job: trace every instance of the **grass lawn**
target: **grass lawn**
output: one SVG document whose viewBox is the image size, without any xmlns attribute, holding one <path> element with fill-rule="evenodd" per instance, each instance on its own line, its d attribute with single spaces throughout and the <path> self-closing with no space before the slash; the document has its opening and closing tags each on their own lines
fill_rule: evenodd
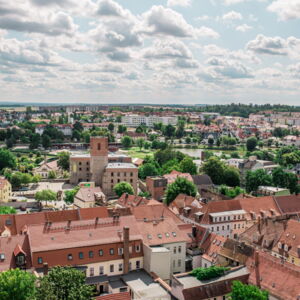
<svg viewBox="0 0 300 300">
<path fill-rule="evenodd" d="M 142 149 L 141 151 L 140 148 L 136 147 L 133 147 L 128 150 L 124 150 L 125 153 L 131 157 L 135 158 L 139 158 L 143 159 L 147 156 L 153 156 L 155 150 L 150 149 L 148 150 Z"/>
</svg>

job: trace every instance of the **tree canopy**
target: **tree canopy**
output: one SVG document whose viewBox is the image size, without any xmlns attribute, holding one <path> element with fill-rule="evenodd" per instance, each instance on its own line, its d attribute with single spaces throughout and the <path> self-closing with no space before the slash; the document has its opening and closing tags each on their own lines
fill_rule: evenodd
<svg viewBox="0 0 300 300">
<path fill-rule="evenodd" d="M 9 150 L 5 149 L 0 149 L 0 171 L 1 171 L 5 168 L 9 168 L 14 169 L 16 166 L 16 158 Z"/>
<path fill-rule="evenodd" d="M 229 293 L 230 300 L 243 300 L 247 299 L 248 300 L 266 300 L 270 297 L 268 297 L 268 292 L 264 290 L 260 290 L 257 286 L 244 284 L 242 282 L 238 281 L 234 281 L 232 285 L 232 290 L 230 294 Z"/>
<path fill-rule="evenodd" d="M 54 192 L 54 191 L 47 189 L 45 190 L 43 190 L 36 192 L 35 197 L 36 200 L 39 201 L 55 201 L 57 198 L 57 193 Z"/>
<path fill-rule="evenodd" d="M 17 269 L 11 269 L 11 270 L 0 272 L 0 300 L 31 300 L 35 299 L 36 290 L 35 283 L 35 276 L 28 272 Z"/>
<path fill-rule="evenodd" d="M 165 195 L 165 201 L 168 206 L 179 194 L 186 194 L 186 195 L 195 197 L 197 193 L 197 189 L 194 183 L 193 183 L 185 178 L 181 177 L 177 177 L 175 181 L 167 186 L 166 192 Z"/>
<path fill-rule="evenodd" d="M 58 153 L 58 158 L 57 165 L 64 170 L 68 171 L 70 166 L 70 153 L 66 151 L 65 151 Z"/>
<path fill-rule="evenodd" d="M 132 186 L 127 182 L 120 182 L 115 185 L 113 189 L 117 196 L 120 197 L 125 193 L 133 195 L 134 194 L 134 190 Z"/>
</svg>

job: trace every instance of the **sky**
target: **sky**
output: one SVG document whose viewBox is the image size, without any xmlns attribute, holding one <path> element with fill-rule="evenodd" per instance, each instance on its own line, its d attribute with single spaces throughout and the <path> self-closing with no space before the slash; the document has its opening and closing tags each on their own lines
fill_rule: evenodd
<svg viewBox="0 0 300 300">
<path fill-rule="evenodd" d="M 300 105 L 300 0 L 95 0 L 0 0 L 0 101 L 51 103 L 110 103 L 193 104 L 223 104 L 235 102 L 259 104 L 267 103 Z"/>
</svg>

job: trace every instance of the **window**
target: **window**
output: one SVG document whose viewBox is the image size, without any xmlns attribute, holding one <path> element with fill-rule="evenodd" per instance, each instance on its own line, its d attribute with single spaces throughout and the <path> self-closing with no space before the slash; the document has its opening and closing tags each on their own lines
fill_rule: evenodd
<svg viewBox="0 0 300 300">
<path fill-rule="evenodd" d="M 104 268 L 105 267 L 101 266 L 99 268 L 99 275 L 103 275 L 104 273 Z"/>
<path fill-rule="evenodd" d="M 90 269 L 90 276 L 94 276 L 94 268 L 92 266 Z"/>
<path fill-rule="evenodd" d="M 129 271 L 133 270 L 132 269 L 132 264 L 133 263 L 129 262 Z"/>
<path fill-rule="evenodd" d="M 117 174 L 118 178 L 120 176 L 120 172 L 118 172 Z"/>
<path fill-rule="evenodd" d="M 178 267 L 181 267 L 181 260 L 179 258 L 178 263 Z"/>
<path fill-rule="evenodd" d="M 42 257 L 38 257 L 38 264 L 42 264 L 43 262 L 43 261 Z"/>
<path fill-rule="evenodd" d="M 136 245 L 136 249 L 135 250 L 136 252 L 140 252 L 141 251 L 141 247 L 140 244 L 138 245 Z"/>
<path fill-rule="evenodd" d="M 103 250 L 101 248 L 99 251 L 99 256 L 103 256 Z"/>
<path fill-rule="evenodd" d="M 130 174 L 131 178 L 133 175 L 132 171 Z"/>
<path fill-rule="evenodd" d="M 79 252 L 79 259 L 83 259 L 84 257 L 83 252 Z"/>
<path fill-rule="evenodd" d="M 178 246 L 178 253 L 181 253 L 181 246 Z"/>
<path fill-rule="evenodd" d="M 114 265 L 112 265 L 114 264 L 110 265 L 110 271 L 111 273 L 114 272 Z"/>
<path fill-rule="evenodd" d="M 123 253 L 123 248 L 118 248 L 118 255 L 122 255 Z"/>
<path fill-rule="evenodd" d="M 80 166 L 79 171 L 82 171 L 82 168 Z"/>
<path fill-rule="evenodd" d="M 89 171 L 89 168 L 87 166 L 86 171 Z"/>
<path fill-rule="evenodd" d="M 89 251 L 89 258 L 93 258 L 94 256 L 94 255 L 93 251 Z"/>
<path fill-rule="evenodd" d="M 133 179 L 130 179 L 130 183 L 133 183 Z"/>
<path fill-rule="evenodd" d="M 80 161 L 79 163 L 80 167 L 82 164 Z"/>
<path fill-rule="evenodd" d="M 211 231 L 213 232 L 214 231 L 214 227 L 211 227 Z"/>
<path fill-rule="evenodd" d="M 136 262 L 136 269 L 140 269 L 140 261 L 138 259 Z"/>
<path fill-rule="evenodd" d="M 120 262 L 118 270 L 121 271 L 123 271 L 123 264 L 121 263 Z"/>
<path fill-rule="evenodd" d="M 68 254 L 67 258 L 69 259 L 67 260 L 73 260 L 73 258 L 72 254 Z"/>
<path fill-rule="evenodd" d="M 175 246 L 173 249 L 173 253 L 176 254 L 177 250 L 177 248 Z"/>
<path fill-rule="evenodd" d="M 120 179 L 117 179 L 117 182 L 120 183 Z"/>
<path fill-rule="evenodd" d="M 236 224 L 234 224 L 234 229 L 236 229 Z"/>
<path fill-rule="evenodd" d="M 114 182 L 112 178 L 111 181 L 112 184 Z"/>
<path fill-rule="evenodd" d="M 222 226 L 222 230 L 226 229 L 224 228 L 226 227 Z"/>
<path fill-rule="evenodd" d="M 217 226 L 217 231 L 219 231 L 219 226 Z"/>
<path fill-rule="evenodd" d="M 173 260 L 173 268 L 175 268 L 175 260 Z"/>
<path fill-rule="evenodd" d="M 230 228 L 230 225 L 227 225 L 227 230 L 231 229 Z"/>
<path fill-rule="evenodd" d="M 114 173 L 112 171 L 111 174 L 112 178 L 114 175 Z"/>
<path fill-rule="evenodd" d="M 101 150 L 101 144 L 99 143 L 98 142 L 97 147 L 98 151 Z"/>
<path fill-rule="evenodd" d="M 114 255 L 114 249 L 112 248 L 110 248 L 110 255 Z"/>
</svg>

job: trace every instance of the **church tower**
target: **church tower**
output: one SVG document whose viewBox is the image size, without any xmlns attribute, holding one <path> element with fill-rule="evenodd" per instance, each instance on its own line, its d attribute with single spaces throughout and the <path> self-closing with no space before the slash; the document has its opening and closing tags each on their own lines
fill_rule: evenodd
<svg viewBox="0 0 300 300">
<path fill-rule="evenodd" d="M 90 153 L 91 157 L 90 164 L 91 177 L 91 181 L 95 182 L 96 187 L 97 186 L 102 186 L 103 175 L 108 163 L 108 138 L 106 137 L 91 137 L 90 142 Z"/>
</svg>

